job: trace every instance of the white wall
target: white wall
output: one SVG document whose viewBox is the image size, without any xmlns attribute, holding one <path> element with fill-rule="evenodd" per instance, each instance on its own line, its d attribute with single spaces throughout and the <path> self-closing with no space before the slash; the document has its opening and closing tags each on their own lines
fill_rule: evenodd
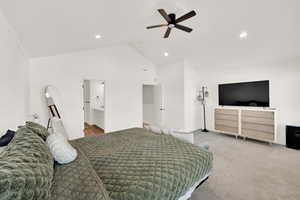
<svg viewBox="0 0 300 200">
<path fill-rule="evenodd" d="M 197 100 L 197 96 L 202 85 L 200 84 L 201 76 L 195 68 L 187 61 L 185 61 L 184 64 L 184 116 L 185 131 L 187 132 L 191 132 L 203 128 L 203 119 L 202 104 Z"/>
<path fill-rule="evenodd" d="M 163 66 L 161 66 L 157 71 L 159 81 L 162 86 L 163 100 L 163 106 L 165 109 L 163 118 L 164 126 L 168 128 L 180 130 L 186 132 L 191 132 L 202 128 L 203 123 L 202 114 L 202 107 L 199 101 L 197 101 L 197 94 L 200 88 L 199 84 L 201 80 L 198 70 L 192 66 L 189 62 L 185 61 L 181 61 L 179 62 Z"/>
<path fill-rule="evenodd" d="M 184 62 L 178 62 L 176 63 L 170 64 L 163 66 L 159 67 L 157 70 L 158 77 L 160 82 L 162 86 L 163 106 L 165 110 L 163 113 L 163 127 L 181 130 L 185 130 L 184 117 Z"/>
<path fill-rule="evenodd" d="M 29 94 L 28 69 L 29 63 L 27 58 L 19 42 L 16 34 L 10 26 L 0 11 L 0 93 L 2 94 L 0 98 L 0 136 L 6 129 L 16 129 L 18 125 L 24 124 L 24 122 L 28 117 L 28 104 Z"/>
<path fill-rule="evenodd" d="M 80 52 L 72 53 L 50 57 L 40 58 L 36 58 L 31 60 L 30 74 L 31 78 L 30 85 L 30 113 L 40 113 L 42 123 L 46 124 L 48 114 L 45 106 L 42 92 L 45 85 L 55 85 L 60 91 L 63 105 L 62 113 L 64 117 L 64 123 L 71 138 L 83 137 L 83 93 L 82 84 L 84 79 L 105 80 L 105 128 L 106 132 L 129 128 L 142 126 L 142 84 L 153 84 L 156 77 L 154 65 L 128 46 L 119 46 Z M 145 68 L 149 69 L 146 71 L 142 70 Z"/>
<path fill-rule="evenodd" d="M 194 63 L 193 67 L 198 71 L 198 75 L 200 78 L 196 85 L 199 89 L 203 85 L 207 85 L 210 93 L 207 103 L 208 104 L 207 117 L 208 128 L 213 131 L 214 127 L 214 110 L 218 105 L 218 84 L 227 83 L 241 82 L 263 80 L 270 80 L 270 106 L 278 110 L 278 137 L 277 139 L 280 144 L 285 144 L 285 125 L 300 125 L 300 94 L 299 90 L 300 82 L 300 61 L 295 61 L 293 62 L 284 62 L 275 64 L 246 66 L 221 66 L 217 67 L 203 66 L 198 66 Z"/>
</svg>

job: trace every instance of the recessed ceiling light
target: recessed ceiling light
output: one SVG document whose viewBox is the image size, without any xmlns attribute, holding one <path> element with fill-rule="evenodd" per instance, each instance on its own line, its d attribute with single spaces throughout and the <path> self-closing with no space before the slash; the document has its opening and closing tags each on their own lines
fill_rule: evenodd
<svg viewBox="0 0 300 200">
<path fill-rule="evenodd" d="M 239 37 L 242 39 L 244 39 L 248 37 L 248 33 L 245 31 L 244 31 L 240 33 Z"/>
<path fill-rule="evenodd" d="M 164 54 L 165 57 L 168 57 L 169 55 L 168 51 L 167 53 L 166 51 Z"/>
<path fill-rule="evenodd" d="M 102 37 L 102 36 L 98 34 L 99 35 L 95 35 L 95 39 L 101 39 Z"/>
</svg>

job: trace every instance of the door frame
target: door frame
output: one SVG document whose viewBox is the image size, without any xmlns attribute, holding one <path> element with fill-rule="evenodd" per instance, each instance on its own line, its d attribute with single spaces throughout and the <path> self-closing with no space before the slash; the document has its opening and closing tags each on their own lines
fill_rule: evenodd
<svg viewBox="0 0 300 200">
<path fill-rule="evenodd" d="M 104 84 L 104 102 L 103 100 L 104 108 L 104 117 L 103 122 L 104 126 L 103 129 L 105 134 L 106 132 L 106 103 L 107 99 L 106 101 L 107 95 L 106 88 L 107 82 L 106 80 L 96 79 L 92 79 L 84 78 L 81 83 L 82 83 L 82 92 L 83 90 L 82 94 L 83 94 L 82 98 L 83 100 L 81 101 L 83 105 L 82 104 L 83 112 L 83 117 L 85 114 L 84 105 L 85 107 L 84 100 L 84 89 L 85 91 L 84 85 L 84 81 L 96 81 L 103 82 Z M 85 123 L 85 119 L 83 119 L 83 126 Z"/>
<path fill-rule="evenodd" d="M 160 109 L 159 111 L 161 116 L 160 117 L 160 123 L 159 121 L 156 125 L 162 126 L 163 128 L 164 124 L 164 110 L 165 110 L 163 94 L 163 88 L 161 83 L 156 83 L 158 84 L 142 84 L 142 89 L 141 87 L 142 93 L 142 125 L 144 125 L 144 97 L 143 99 L 144 86 L 154 86 L 152 87 L 160 86 L 161 96 L 161 102 Z M 155 116 L 155 120 L 157 120 L 156 118 L 156 114 Z M 155 90 L 154 93 L 153 95 L 155 95 Z M 155 103 L 154 104 L 155 106 Z"/>
</svg>

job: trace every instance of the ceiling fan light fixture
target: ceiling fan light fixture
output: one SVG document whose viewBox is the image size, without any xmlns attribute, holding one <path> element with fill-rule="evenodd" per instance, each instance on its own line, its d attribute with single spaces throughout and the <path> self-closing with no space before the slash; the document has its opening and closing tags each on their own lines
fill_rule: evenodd
<svg viewBox="0 0 300 200">
<path fill-rule="evenodd" d="M 101 39 L 103 37 L 101 35 L 97 34 L 95 35 L 95 39 Z"/>
<path fill-rule="evenodd" d="M 176 26 L 173 24 L 169 24 L 168 27 L 170 28 L 174 28 Z"/>
<path fill-rule="evenodd" d="M 164 52 L 164 56 L 167 57 L 169 56 L 169 53 L 168 52 Z"/>
<path fill-rule="evenodd" d="M 246 39 L 248 36 L 248 32 L 244 31 L 242 31 L 239 36 L 241 40 L 242 39 Z"/>
</svg>

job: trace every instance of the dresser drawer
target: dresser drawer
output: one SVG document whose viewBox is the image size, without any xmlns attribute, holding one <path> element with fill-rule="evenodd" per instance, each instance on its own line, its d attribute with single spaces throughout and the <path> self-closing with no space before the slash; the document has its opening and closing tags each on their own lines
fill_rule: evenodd
<svg viewBox="0 0 300 200">
<path fill-rule="evenodd" d="M 215 130 L 224 132 L 231 133 L 234 135 L 237 135 L 239 131 L 238 128 L 239 127 L 232 127 L 221 125 L 217 125 L 217 123 L 215 126 Z"/>
<path fill-rule="evenodd" d="M 259 118 L 270 119 L 274 119 L 274 112 L 264 111 L 257 111 L 243 110 L 242 113 L 242 117 L 248 117 Z"/>
<path fill-rule="evenodd" d="M 239 131 L 239 114 L 238 110 L 230 109 L 215 109 L 215 130 L 225 132 L 233 135 L 237 135 Z"/>
<path fill-rule="evenodd" d="M 230 115 L 234 115 L 238 116 L 238 110 L 228 109 L 215 109 L 215 114 L 218 115 L 216 114 Z"/>
<path fill-rule="evenodd" d="M 229 120 L 215 120 L 215 125 L 218 125 L 230 127 L 238 128 L 238 122 L 236 119 L 235 121 Z"/>
<path fill-rule="evenodd" d="M 260 118 L 258 118 L 242 116 L 242 124 L 247 123 L 259 124 L 266 125 L 274 125 L 274 119 Z"/>
<path fill-rule="evenodd" d="M 250 138 L 264 141 L 273 142 L 274 140 L 274 134 L 265 132 L 252 130 L 246 129 L 242 129 L 242 136 L 244 136 Z"/>
<path fill-rule="evenodd" d="M 234 121 L 238 121 L 238 115 L 232 115 L 224 114 L 216 113 L 215 116 L 215 120 L 225 120 Z"/>
<path fill-rule="evenodd" d="M 274 125 L 268 125 L 260 124 L 248 123 L 244 123 L 243 121 L 242 126 L 243 127 L 241 128 L 246 129 L 257 131 L 265 132 L 269 133 L 274 134 L 275 130 Z"/>
</svg>

